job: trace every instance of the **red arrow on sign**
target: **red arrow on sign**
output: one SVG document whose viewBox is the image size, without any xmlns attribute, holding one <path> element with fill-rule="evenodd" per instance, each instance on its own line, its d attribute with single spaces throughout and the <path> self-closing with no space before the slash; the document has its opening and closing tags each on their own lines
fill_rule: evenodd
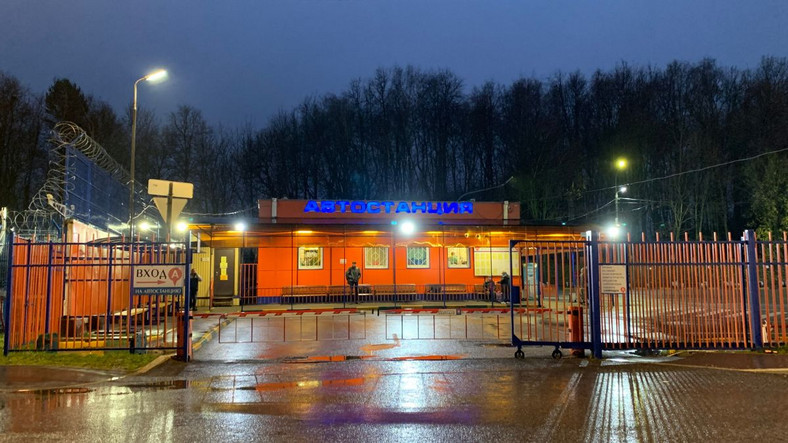
<svg viewBox="0 0 788 443">
<path fill-rule="evenodd" d="M 138 283 L 145 284 L 156 284 L 160 285 L 166 282 L 163 280 L 158 280 L 156 281 L 141 281 Z"/>
</svg>

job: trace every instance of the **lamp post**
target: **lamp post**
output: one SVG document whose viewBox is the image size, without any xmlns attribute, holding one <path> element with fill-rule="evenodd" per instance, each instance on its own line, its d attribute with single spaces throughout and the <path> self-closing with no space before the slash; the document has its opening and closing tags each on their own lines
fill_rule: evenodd
<svg viewBox="0 0 788 443">
<path fill-rule="evenodd" d="M 167 75 L 167 70 L 161 69 L 148 74 L 134 82 L 133 90 L 132 126 L 131 140 L 130 157 L 130 183 L 129 206 L 129 241 L 133 242 L 134 226 L 134 199 L 135 177 L 136 124 L 137 116 L 137 87 L 140 82 L 145 81 L 155 81 L 164 79 Z"/>
<path fill-rule="evenodd" d="M 617 187 L 615 194 L 615 212 L 616 210 L 615 219 L 615 225 L 619 227 L 619 204 L 620 194 L 621 194 L 625 193 L 627 189 L 626 186 L 619 186 L 621 187 Z"/>
<path fill-rule="evenodd" d="M 624 186 L 619 187 L 618 184 L 618 172 L 617 172 L 615 176 L 616 187 L 615 198 L 615 227 L 621 226 L 619 224 L 619 204 L 620 194 L 625 193 L 627 188 Z M 627 160 L 624 158 L 618 158 L 615 164 L 617 171 L 621 171 L 627 168 Z"/>
</svg>

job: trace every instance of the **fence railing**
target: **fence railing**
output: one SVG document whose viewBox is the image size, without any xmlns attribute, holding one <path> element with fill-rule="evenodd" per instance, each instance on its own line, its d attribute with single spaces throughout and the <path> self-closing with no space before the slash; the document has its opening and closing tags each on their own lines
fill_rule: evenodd
<svg viewBox="0 0 788 443">
<path fill-rule="evenodd" d="M 515 331 L 525 343 L 579 343 L 603 349 L 664 348 L 752 348 L 783 346 L 788 340 L 788 237 L 758 239 L 749 231 L 740 239 L 684 241 L 599 241 L 592 238 L 585 241 L 519 241 L 514 251 L 521 256 L 520 283 L 512 294 L 516 307 L 530 310 L 514 322 Z M 177 313 L 183 302 L 182 296 L 133 295 L 130 286 L 131 269 L 140 264 L 185 264 L 188 260 L 185 245 L 130 243 L 52 243 L 16 239 L 8 252 L 7 294 L 4 310 L 6 350 L 91 348 L 96 349 L 132 349 L 143 346 L 165 348 L 176 347 Z M 414 284 L 403 282 L 359 286 L 359 298 L 352 297 L 348 285 L 292 285 L 280 287 L 260 287 L 255 275 L 257 265 L 242 265 L 239 296 L 242 305 L 331 303 L 340 304 L 368 302 L 386 304 L 421 302 L 445 305 L 449 301 L 490 304 L 491 297 L 481 284 L 455 283 Z"/>
<path fill-rule="evenodd" d="M 131 275 L 135 265 L 187 265 L 187 252 L 184 244 L 162 243 L 64 243 L 47 242 L 39 243 L 17 238 L 13 240 L 8 269 L 9 292 L 5 305 L 8 332 L 5 337 L 5 351 L 38 350 L 118 349 L 133 350 L 142 348 L 157 349 L 177 349 L 179 309 L 183 307 L 183 293 L 173 295 L 149 293 L 134 294 L 131 290 Z"/>
</svg>

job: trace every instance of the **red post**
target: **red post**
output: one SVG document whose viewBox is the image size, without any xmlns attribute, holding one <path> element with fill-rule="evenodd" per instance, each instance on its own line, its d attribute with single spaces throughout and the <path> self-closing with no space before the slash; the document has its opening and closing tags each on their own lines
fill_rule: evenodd
<svg viewBox="0 0 788 443">
<path fill-rule="evenodd" d="M 572 306 L 569 311 L 570 329 L 570 340 L 574 343 L 583 343 L 583 308 L 580 306 Z M 584 356 L 584 348 L 574 348 L 571 352 L 573 356 L 582 357 Z"/>
</svg>

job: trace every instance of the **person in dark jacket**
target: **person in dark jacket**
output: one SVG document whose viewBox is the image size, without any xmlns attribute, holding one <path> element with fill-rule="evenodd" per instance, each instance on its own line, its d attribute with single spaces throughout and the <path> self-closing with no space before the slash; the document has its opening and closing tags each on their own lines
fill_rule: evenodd
<svg viewBox="0 0 788 443">
<path fill-rule="evenodd" d="M 190 277 L 190 310 L 196 310 L 196 301 L 199 285 L 202 280 L 201 278 L 194 268 L 191 268 Z"/>
<path fill-rule="evenodd" d="M 496 299 L 495 287 L 495 283 L 492 277 L 486 277 L 485 280 L 484 287 L 487 292 L 489 296 L 490 300 L 491 303 L 495 303 Z"/>
<path fill-rule="evenodd" d="M 348 268 L 345 274 L 346 280 L 350 289 L 350 297 L 352 303 L 358 303 L 358 285 L 361 275 L 360 269 L 356 266 L 356 262 L 352 262 L 352 266 Z"/>
<path fill-rule="evenodd" d="M 503 272 L 501 278 L 499 282 L 501 289 L 502 297 L 502 301 L 506 302 L 510 302 L 510 284 L 511 282 L 510 277 L 507 272 Z"/>
</svg>

